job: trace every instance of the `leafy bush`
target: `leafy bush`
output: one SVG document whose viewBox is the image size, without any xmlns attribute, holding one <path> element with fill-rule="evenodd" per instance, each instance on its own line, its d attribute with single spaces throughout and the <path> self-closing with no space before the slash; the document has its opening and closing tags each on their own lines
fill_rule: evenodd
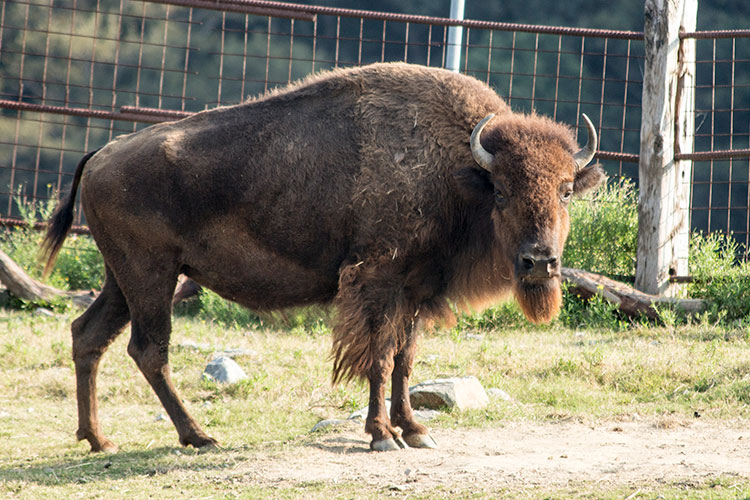
<svg viewBox="0 0 750 500">
<path fill-rule="evenodd" d="M 626 179 L 607 183 L 589 198 L 573 200 L 569 208 L 571 227 L 563 258 L 565 266 L 613 276 L 619 275 L 634 276 L 637 245 L 638 221 L 638 197 L 632 182 Z"/>
<path fill-rule="evenodd" d="M 697 233 L 692 236 L 690 247 L 690 272 L 694 280 L 689 287 L 690 297 L 707 299 L 710 303 L 709 315 L 716 321 L 724 318 L 731 320 L 750 319 L 750 261 L 746 260 L 738 263 L 737 258 L 741 253 L 739 244 L 730 235 L 716 234 L 705 235 Z"/>
<path fill-rule="evenodd" d="M 102 258 L 91 236 L 71 234 L 67 238 L 63 247 L 58 256 L 55 267 L 47 281 L 51 286 L 65 290 L 101 289 L 104 277 L 104 267 Z M 18 208 L 25 225 L 5 229 L 0 235 L 0 248 L 7 254 L 31 276 L 40 280 L 44 265 L 39 261 L 39 250 L 45 234 L 33 227 L 39 222 L 46 222 L 55 206 L 56 201 L 52 199 L 44 203 L 25 202 L 22 197 L 18 196 Z"/>
<path fill-rule="evenodd" d="M 563 285 L 563 304 L 558 321 L 568 328 L 576 329 L 585 328 L 592 328 L 610 330 L 621 330 L 628 327 L 629 323 L 621 318 L 617 305 L 610 302 L 599 295 L 595 295 L 589 299 L 585 300 L 568 291 L 567 286 Z"/>
<path fill-rule="evenodd" d="M 263 323 L 259 315 L 233 302 L 224 299 L 214 292 L 204 288 L 199 295 L 197 308 L 191 312 L 196 318 L 214 322 L 224 327 L 247 328 L 253 328 L 261 326 Z"/>
<path fill-rule="evenodd" d="M 188 304 L 179 304 L 176 310 L 180 314 L 216 323 L 224 327 L 241 329 L 246 328 L 258 329 L 268 327 L 287 330 L 295 333 L 330 334 L 331 313 L 327 308 L 316 306 L 300 307 L 277 311 L 260 313 L 248 309 L 233 302 L 226 300 L 211 290 L 203 289 L 197 299 Z"/>
</svg>

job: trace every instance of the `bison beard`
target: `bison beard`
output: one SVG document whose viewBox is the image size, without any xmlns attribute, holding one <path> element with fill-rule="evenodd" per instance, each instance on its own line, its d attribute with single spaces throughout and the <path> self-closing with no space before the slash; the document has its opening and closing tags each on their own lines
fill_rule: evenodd
<svg viewBox="0 0 750 500">
<path fill-rule="evenodd" d="M 531 321 L 537 324 L 547 322 L 554 318 L 559 312 L 562 301 L 562 295 L 559 278 L 554 278 L 543 282 L 525 283 L 523 282 L 517 283 L 514 288 L 514 293 L 517 301 L 526 317 Z"/>
</svg>

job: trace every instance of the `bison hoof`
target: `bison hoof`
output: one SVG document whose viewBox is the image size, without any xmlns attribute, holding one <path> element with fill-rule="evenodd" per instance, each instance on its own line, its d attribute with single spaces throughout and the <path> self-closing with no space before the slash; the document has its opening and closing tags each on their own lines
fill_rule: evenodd
<svg viewBox="0 0 750 500">
<path fill-rule="evenodd" d="M 90 453 L 96 453 L 100 452 L 113 454 L 118 452 L 118 448 L 115 444 L 110 441 L 106 439 L 98 439 L 94 440 L 90 440 L 90 447 L 91 445 Z"/>
<path fill-rule="evenodd" d="M 97 452 L 101 452 L 107 454 L 113 454 L 118 452 L 118 447 L 113 443 L 107 440 L 103 440 L 105 441 L 96 446 L 92 445 L 90 451 L 93 453 Z"/>
<path fill-rule="evenodd" d="M 196 436 L 186 439 L 181 439 L 180 442 L 183 446 L 192 446 L 204 450 L 212 449 L 216 448 L 220 448 L 219 443 L 214 439 L 206 435 Z"/>
<path fill-rule="evenodd" d="M 390 451 L 399 450 L 405 448 L 409 448 L 408 444 L 400 437 L 394 438 L 396 439 L 391 438 L 383 440 L 372 441 L 370 446 L 372 451 Z"/>
<path fill-rule="evenodd" d="M 406 436 L 405 440 L 409 447 L 420 448 L 428 448 L 433 449 L 437 448 L 437 444 L 431 436 L 426 434 L 412 434 L 407 436 Z"/>
</svg>

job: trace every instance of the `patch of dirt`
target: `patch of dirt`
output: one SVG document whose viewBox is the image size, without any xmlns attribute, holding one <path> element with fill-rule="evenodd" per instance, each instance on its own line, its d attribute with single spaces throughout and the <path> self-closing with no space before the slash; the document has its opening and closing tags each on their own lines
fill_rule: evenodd
<svg viewBox="0 0 750 500">
<path fill-rule="evenodd" d="M 651 421 L 597 423 L 593 425 L 571 422 L 534 424 L 515 421 L 494 429 L 437 429 L 432 434 L 439 446 L 437 450 L 411 449 L 382 453 L 369 452 L 369 438 L 362 430 L 349 428 L 317 435 L 303 445 L 295 445 L 280 451 L 255 453 L 231 472 L 232 478 L 261 485 L 292 486 L 308 483 L 360 482 L 371 487 L 416 492 L 422 492 L 437 488 L 478 491 L 540 487 L 548 488 L 580 483 L 601 483 L 612 486 L 701 484 L 714 478 L 732 476 L 742 479 L 750 479 L 750 429 L 739 422 L 726 422 L 661 420 Z"/>
</svg>

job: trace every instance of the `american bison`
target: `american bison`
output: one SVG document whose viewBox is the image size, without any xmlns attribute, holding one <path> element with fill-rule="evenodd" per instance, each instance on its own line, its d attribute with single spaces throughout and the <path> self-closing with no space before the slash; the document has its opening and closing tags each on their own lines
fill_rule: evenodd
<svg viewBox="0 0 750 500">
<path fill-rule="evenodd" d="M 334 382 L 362 376 L 370 383 L 369 410 L 365 427 L 373 450 L 436 446 L 425 427 L 414 420 L 408 396 L 408 383 L 415 355 L 417 325 L 452 317 L 450 303 L 475 309 L 512 294 L 532 322 L 550 321 L 560 308 L 560 259 L 569 228 L 568 204 L 572 196 L 596 188 L 605 177 L 598 165 L 587 166 L 596 152 L 596 131 L 587 117 L 588 143 L 579 150 L 569 128 L 542 116 L 515 113 L 491 88 L 475 79 L 439 69 L 399 63 L 385 63 L 319 74 L 238 105 L 222 107 L 120 137 L 80 160 L 70 193 L 52 215 L 45 242 L 48 271 L 70 228 L 78 184 L 86 219 L 106 264 L 106 281 L 96 302 L 72 324 L 79 422 L 77 438 L 88 440 L 93 451 L 117 449 L 102 433 L 97 414 L 96 377 L 100 357 L 129 321 L 132 327 L 128 350 L 174 422 L 181 444 L 199 447 L 216 444 L 189 415 L 171 381 L 168 360 L 172 294 L 181 273 L 226 298 L 258 311 L 317 303 L 333 303 L 337 310 L 332 349 Z M 385 384 L 392 380 L 392 406 L 388 416 L 385 404 Z"/>
</svg>

